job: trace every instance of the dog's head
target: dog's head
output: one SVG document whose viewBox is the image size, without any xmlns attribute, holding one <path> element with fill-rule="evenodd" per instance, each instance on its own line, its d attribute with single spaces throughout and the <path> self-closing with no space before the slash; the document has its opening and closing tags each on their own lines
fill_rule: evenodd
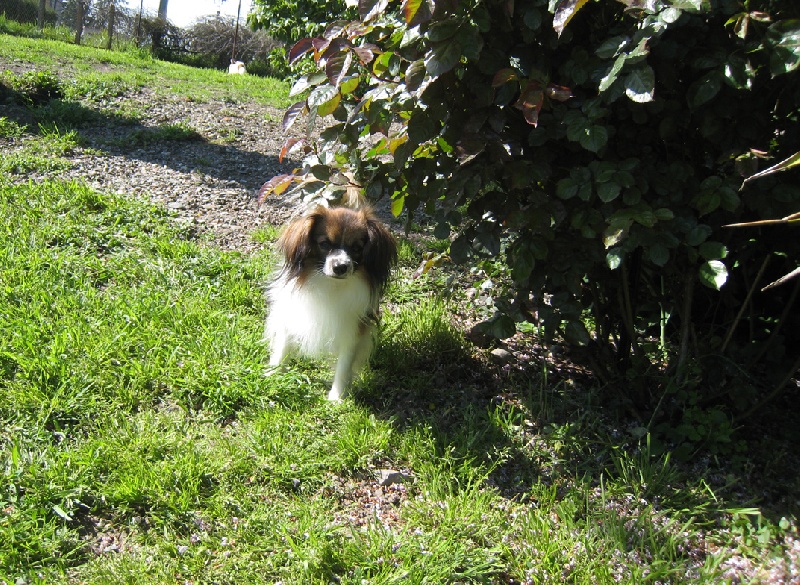
<svg viewBox="0 0 800 585">
<path fill-rule="evenodd" d="M 292 222 L 278 241 L 278 249 L 284 254 L 285 268 L 290 278 L 302 283 L 315 270 L 329 277 L 340 279 L 348 277 L 362 270 L 374 290 L 383 290 L 388 282 L 391 270 L 397 259 L 396 243 L 388 229 L 366 208 L 355 210 L 343 207 L 329 208 L 319 206 L 310 213 Z"/>
</svg>

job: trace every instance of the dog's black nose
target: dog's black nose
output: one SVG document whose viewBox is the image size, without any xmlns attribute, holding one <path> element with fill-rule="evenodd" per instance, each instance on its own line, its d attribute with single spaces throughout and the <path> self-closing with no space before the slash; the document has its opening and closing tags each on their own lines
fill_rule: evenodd
<svg viewBox="0 0 800 585">
<path fill-rule="evenodd" d="M 335 275 L 340 276 L 345 275 L 348 271 L 348 267 L 349 267 L 347 263 L 337 263 L 333 265 L 333 271 Z"/>
</svg>

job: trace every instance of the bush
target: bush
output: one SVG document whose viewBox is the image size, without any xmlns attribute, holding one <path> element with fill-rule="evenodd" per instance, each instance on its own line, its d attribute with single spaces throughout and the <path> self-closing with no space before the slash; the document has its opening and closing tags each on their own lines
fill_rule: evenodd
<svg viewBox="0 0 800 585">
<path fill-rule="evenodd" d="M 38 24 L 38 2 L 34 0 L 4 0 L 0 13 L 5 15 L 6 18 L 20 23 L 31 24 Z M 45 25 L 53 26 L 56 21 L 56 16 L 49 3 L 45 10 L 44 21 Z"/>
<path fill-rule="evenodd" d="M 534 321 L 549 339 L 560 338 L 590 361 L 608 388 L 625 388 L 618 398 L 654 426 L 663 422 L 664 436 L 689 445 L 730 439 L 731 425 L 788 378 L 786 358 L 800 353 L 798 312 L 782 311 L 796 299 L 797 285 L 758 291 L 771 278 L 796 268 L 800 245 L 796 232 L 724 228 L 735 221 L 785 216 L 800 209 L 800 182 L 795 171 L 741 184 L 765 161 L 783 161 L 800 149 L 798 68 L 800 64 L 798 6 L 787 0 L 750 2 L 746 12 L 735 2 L 706 3 L 696 0 L 639 2 L 530 0 L 511 3 L 496 0 L 403 2 L 401 13 L 388 9 L 388 0 L 361 0 L 358 21 L 333 23 L 317 38 L 300 40 L 289 52 L 290 61 L 310 52 L 325 74 L 307 74 L 296 83 L 291 94 L 307 96 L 288 110 L 283 123 L 287 130 L 301 114 L 332 121 L 314 145 L 292 138 L 284 150 L 306 146 L 305 172 L 273 178 L 263 192 L 300 188 L 306 195 L 334 199 L 354 186 L 373 198 L 389 196 L 395 214 L 426 212 L 435 219 L 438 238 L 453 232 L 450 254 L 454 260 L 484 263 L 501 279 L 495 312 L 482 328 L 502 339 L 514 333 L 517 322 Z"/>
<path fill-rule="evenodd" d="M 254 0 L 253 6 L 247 19 L 253 28 L 264 29 L 273 37 L 287 43 L 292 43 L 301 38 L 321 33 L 327 23 L 340 18 L 354 18 L 357 12 L 352 8 L 348 8 L 348 3 L 342 0 Z"/>
<path fill-rule="evenodd" d="M 37 106 L 46 104 L 52 100 L 61 100 L 64 96 L 64 90 L 61 82 L 55 74 L 46 70 L 39 71 L 31 70 L 18 75 L 13 75 L 8 72 L 4 76 L 14 94 L 15 99 L 19 104 Z"/>
<path fill-rule="evenodd" d="M 245 27 L 236 28 L 234 21 L 220 18 L 211 18 L 199 22 L 181 34 L 181 44 L 180 51 L 173 51 L 169 58 L 186 64 L 227 70 L 235 51 L 235 59 L 244 62 L 249 73 L 267 76 L 282 77 L 286 70 L 285 59 L 277 66 L 273 54 L 282 51 L 282 44 L 274 39 L 264 31 L 253 31 Z M 237 41 L 234 48 L 234 37 Z"/>
</svg>

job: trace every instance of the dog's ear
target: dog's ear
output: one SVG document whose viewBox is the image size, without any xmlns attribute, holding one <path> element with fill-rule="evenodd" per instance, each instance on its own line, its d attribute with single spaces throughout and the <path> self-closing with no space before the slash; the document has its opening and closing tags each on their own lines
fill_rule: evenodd
<svg viewBox="0 0 800 585">
<path fill-rule="evenodd" d="M 320 216 L 316 209 L 314 212 L 294 220 L 288 225 L 276 243 L 278 250 L 283 254 L 285 267 L 290 278 L 296 278 L 300 276 L 306 260 L 313 252 L 312 232 Z"/>
<path fill-rule="evenodd" d="M 388 283 L 392 269 L 397 262 L 397 247 L 395 239 L 387 227 L 370 213 L 365 213 L 368 236 L 368 240 L 363 253 L 363 263 L 374 289 L 383 291 Z"/>
</svg>

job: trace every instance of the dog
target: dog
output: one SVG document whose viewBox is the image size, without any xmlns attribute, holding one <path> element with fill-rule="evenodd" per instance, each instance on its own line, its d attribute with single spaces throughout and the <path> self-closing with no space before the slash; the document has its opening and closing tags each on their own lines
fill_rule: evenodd
<svg viewBox="0 0 800 585">
<path fill-rule="evenodd" d="M 242 75 L 246 74 L 246 69 L 244 63 L 241 61 L 231 61 L 228 72 L 230 74 L 242 74 Z"/>
<path fill-rule="evenodd" d="M 370 208 L 326 207 L 320 205 L 307 214 L 292 221 L 277 240 L 277 249 L 283 258 L 283 263 L 266 290 L 270 309 L 265 325 L 265 337 L 270 347 L 269 366 L 274 369 L 292 355 L 316 356 L 333 355 L 336 359 L 335 372 L 328 399 L 336 402 L 344 398 L 354 377 L 366 363 L 372 351 L 379 317 L 379 305 L 397 261 L 397 244 L 389 229 L 378 220 Z"/>
</svg>

